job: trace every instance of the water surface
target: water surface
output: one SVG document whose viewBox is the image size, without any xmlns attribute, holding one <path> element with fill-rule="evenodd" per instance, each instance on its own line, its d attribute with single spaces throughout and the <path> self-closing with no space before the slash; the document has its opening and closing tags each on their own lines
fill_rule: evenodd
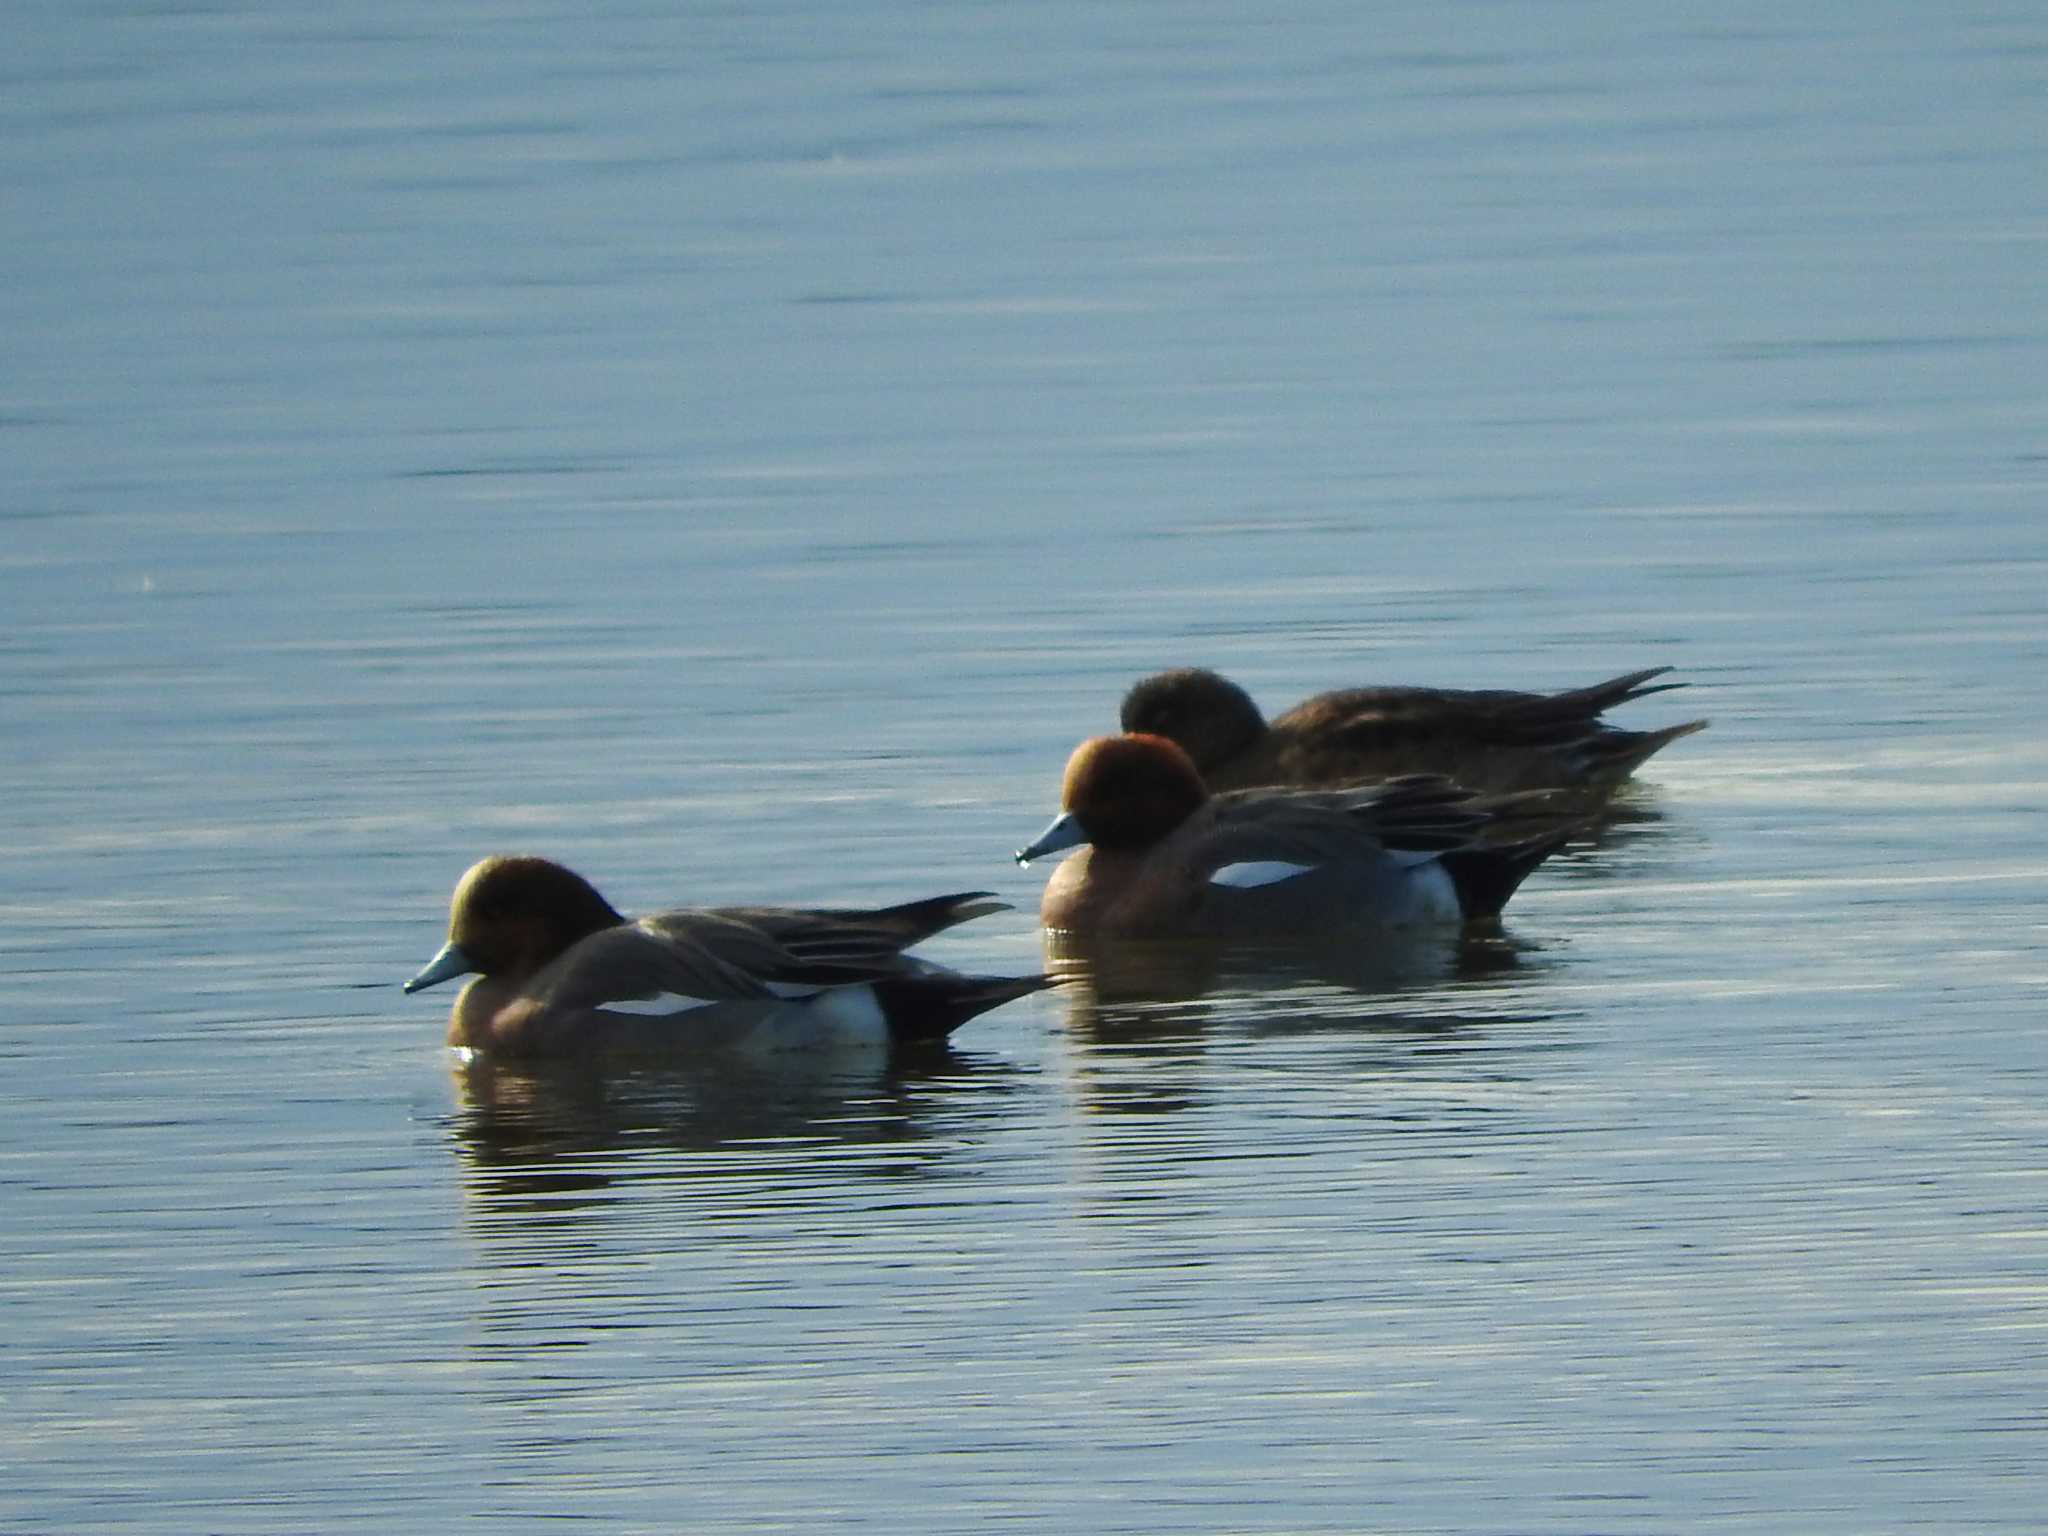
<svg viewBox="0 0 2048 1536">
<path fill-rule="evenodd" d="M 2042 710 L 2045 26 L 2027 7 L 1720 6 L 1710 17 L 1614 4 L 1300 7 L 1264 20 L 1193 0 L 1135 7 L 387 5 L 16 4 L 2 77 L 0 696 L 7 706 L 0 999 L 1 1525 L 27 1530 L 707 1529 L 1433 1531 L 2035 1529 L 2048 1392 Z M 1653 762 L 1613 832 L 1546 865 L 1479 951 L 1234 960 L 1176 990 L 1072 987 L 986 1015 L 938 1062 L 584 1077 L 450 1070 L 438 1002 L 396 988 L 435 948 L 454 877 L 488 849 L 550 852 L 631 910 L 686 900 L 882 901 L 986 886 L 1019 907 L 934 942 L 934 957 L 998 973 L 1040 964 L 1035 871 L 1005 857 L 1051 811 L 1060 763 L 1139 673 L 1190 661 L 1222 668 L 1270 706 L 1364 680 L 1552 688 L 1668 662 L 1690 690 L 1630 707 L 1625 724 L 1715 720 Z"/>
</svg>

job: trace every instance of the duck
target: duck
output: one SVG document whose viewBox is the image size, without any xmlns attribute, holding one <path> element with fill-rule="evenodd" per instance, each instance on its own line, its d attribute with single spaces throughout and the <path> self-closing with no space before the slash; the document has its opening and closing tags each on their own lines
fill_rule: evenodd
<svg viewBox="0 0 2048 1536">
<path fill-rule="evenodd" d="M 1119 711 L 1122 731 L 1168 737 L 1186 750 L 1212 791 L 1259 787 L 1338 788 L 1419 773 L 1438 774 L 1476 791 L 1499 793 L 1539 790 L 1570 792 L 1594 803 L 1605 798 L 1664 746 L 1707 727 L 1705 718 L 1640 733 L 1608 725 L 1599 716 L 1620 704 L 1685 685 L 1655 681 L 1673 669 L 1659 666 L 1558 693 L 1395 686 L 1364 687 L 1317 694 L 1268 723 L 1246 690 L 1208 668 L 1183 667 L 1148 676 L 1129 688 Z"/>
<path fill-rule="evenodd" d="M 1091 738 L 1074 750 L 1064 774 L 1060 814 L 1015 857 L 1021 865 L 1066 849 L 1081 848 L 1054 869 L 1043 894 L 1039 917 L 1049 932 L 1085 938 L 1133 939 L 1298 937 L 1336 927 L 1462 925 L 1495 920 L 1523 879 L 1576 833 L 1578 820 L 1548 807 L 1545 795 L 1485 799 L 1439 775 L 1406 775 L 1371 786 L 1332 791 L 1244 790 L 1212 794 L 1190 755 L 1176 741 L 1144 732 Z"/>
<path fill-rule="evenodd" d="M 587 879 L 549 858 L 493 854 L 470 867 L 454 889 L 446 944 L 402 988 L 408 995 L 460 976 L 473 976 L 454 1002 L 446 1039 L 465 1059 L 550 1058 L 608 1055 L 766 1054 L 781 1051 L 936 1046 L 968 1019 L 1051 984 L 1047 976 L 993 977 L 965 975 L 902 953 L 911 945 L 969 919 L 1009 908 L 986 891 L 950 894 L 874 909 L 743 906 L 670 909 L 629 921 Z"/>
</svg>

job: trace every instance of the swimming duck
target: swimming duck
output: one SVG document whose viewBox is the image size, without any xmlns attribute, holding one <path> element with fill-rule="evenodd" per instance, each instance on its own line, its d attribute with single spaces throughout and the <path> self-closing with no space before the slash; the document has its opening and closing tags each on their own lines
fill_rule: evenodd
<svg viewBox="0 0 2048 1536">
<path fill-rule="evenodd" d="M 1556 694 L 1415 687 L 1369 687 L 1318 694 L 1267 723 L 1246 690 L 1210 670 L 1184 667 L 1145 678 L 1128 690 L 1119 713 L 1123 731 L 1166 736 L 1185 749 L 1212 790 L 1267 786 L 1331 788 L 1419 773 L 1439 774 L 1479 791 L 1568 790 L 1603 798 L 1660 748 L 1709 724 L 1704 718 L 1644 733 L 1619 729 L 1599 719 L 1604 710 L 1684 684 L 1652 682 L 1671 669 L 1660 666 Z"/>
<path fill-rule="evenodd" d="M 1041 920 L 1048 929 L 1098 937 L 1285 936 L 1352 924 L 1453 924 L 1495 917 L 1527 874 L 1570 838 L 1577 822 L 1542 808 L 1540 795 L 1485 801 L 1440 776 L 1409 775 L 1370 787 L 1339 791 L 1250 790 L 1211 795 L 1189 754 L 1165 737 L 1138 733 L 1090 739 L 1075 750 L 1065 771 L 1061 814 L 1016 857 L 1022 863 L 1066 848 L 1089 845 L 1053 871 L 1042 899 Z"/>
<path fill-rule="evenodd" d="M 731 907 L 667 911 L 628 921 L 587 880 L 559 864 L 537 857 L 492 856 L 468 869 L 454 891 L 447 944 L 403 988 L 409 994 L 457 976 L 474 974 L 454 1005 L 447 1037 L 450 1046 L 501 1056 L 554 1057 L 606 1052 L 678 1054 L 904 1045 L 939 1042 L 970 1017 L 1050 984 L 1044 975 L 1009 978 L 966 976 L 902 954 L 910 945 L 963 921 L 1008 907 L 984 892 L 947 895 L 874 910 Z"/>
</svg>

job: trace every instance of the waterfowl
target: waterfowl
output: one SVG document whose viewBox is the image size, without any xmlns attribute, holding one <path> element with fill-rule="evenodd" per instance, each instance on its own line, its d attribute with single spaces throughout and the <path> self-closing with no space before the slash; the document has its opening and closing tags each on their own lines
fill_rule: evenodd
<svg viewBox="0 0 2048 1536">
<path fill-rule="evenodd" d="M 1040 919 L 1048 929 L 1093 937 L 1134 938 L 1290 936 L 1351 924 L 1454 924 L 1495 917 L 1528 873 L 1570 838 L 1577 824 L 1524 796 L 1489 802 L 1439 776 L 1405 776 L 1370 787 L 1336 791 L 1247 790 L 1211 795 L 1189 754 L 1165 737 L 1140 733 L 1091 739 L 1072 754 L 1062 785 L 1062 813 L 1016 857 L 1020 863 L 1086 843 L 1052 873 L 1043 896 Z"/>
<path fill-rule="evenodd" d="M 461 975 L 474 975 L 454 1004 L 447 1037 L 449 1045 L 501 1057 L 558 1057 L 610 1052 L 680 1054 L 929 1044 L 942 1041 L 968 1018 L 1050 984 L 1043 975 L 1008 978 L 968 976 L 902 954 L 906 948 L 946 928 L 1008 906 L 983 892 L 947 895 L 874 910 L 731 907 L 666 911 L 628 921 L 586 879 L 559 864 L 537 857 L 492 856 L 469 868 L 454 890 L 447 944 L 403 988 L 409 994 Z"/>
<path fill-rule="evenodd" d="M 1208 669 L 1179 668 L 1143 679 L 1126 693 L 1119 716 L 1123 731 L 1164 736 L 1184 748 L 1212 790 L 1270 786 L 1333 788 L 1420 773 L 1439 774 L 1481 791 L 1570 790 L 1596 799 L 1609 793 L 1663 746 L 1706 727 L 1704 718 L 1648 732 L 1622 730 L 1599 719 L 1609 708 L 1684 684 L 1652 681 L 1672 669 L 1660 666 L 1559 693 L 1371 686 L 1318 694 L 1267 723 L 1246 690 Z"/>
</svg>

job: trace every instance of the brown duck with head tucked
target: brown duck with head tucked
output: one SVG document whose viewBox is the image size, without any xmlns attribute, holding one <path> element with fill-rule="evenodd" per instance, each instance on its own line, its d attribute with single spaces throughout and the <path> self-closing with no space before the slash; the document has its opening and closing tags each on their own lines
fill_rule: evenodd
<svg viewBox="0 0 2048 1536">
<path fill-rule="evenodd" d="M 449 1045 L 498 1056 L 559 1057 L 620 1053 L 665 1055 L 886 1047 L 940 1042 L 970 1017 L 1048 985 L 1046 977 L 970 977 L 903 955 L 904 949 L 948 927 L 1007 907 L 981 892 L 942 896 L 874 910 L 732 907 L 673 910 L 628 921 L 579 875 L 544 858 L 494 855 L 469 869 L 454 892 L 447 944 L 404 988 L 408 994 L 460 975 L 474 975 L 455 1002 L 447 1037 Z"/>
<path fill-rule="evenodd" d="M 1610 793 L 1662 746 L 1706 727 L 1704 718 L 1647 732 L 1620 730 L 1599 718 L 1608 708 L 1684 685 L 1652 682 L 1670 668 L 1647 669 L 1581 688 L 1552 694 L 1391 686 L 1350 689 L 1316 695 L 1268 723 L 1245 690 L 1210 670 L 1184 667 L 1148 677 L 1132 687 L 1121 704 L 1122 729 L 1167 737 L 1186 750 L 1210 787 L 1218 791 L 1263 786 L 1326 788 L 1369 783 L 1415 773 L 1438 774 L 1480 791 L 1565 790 L 1596 799 Z"/>
</svg>

